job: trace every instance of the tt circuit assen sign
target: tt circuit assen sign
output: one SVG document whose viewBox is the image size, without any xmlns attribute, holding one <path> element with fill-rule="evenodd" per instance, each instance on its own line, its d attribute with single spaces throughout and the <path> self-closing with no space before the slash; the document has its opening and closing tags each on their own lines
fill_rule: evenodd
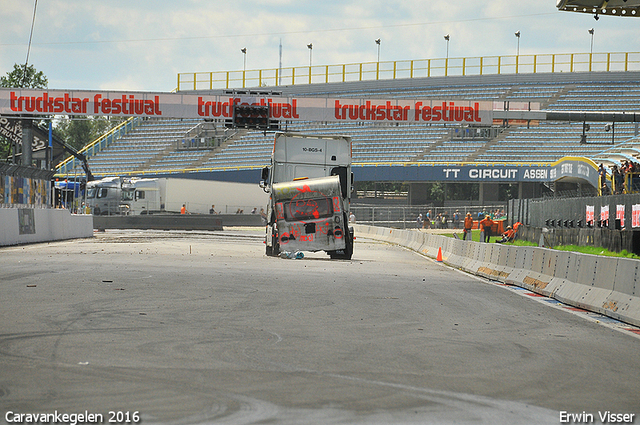
<svg viewBox="0 0 640 425">
<path fill-rule="evenodd" d="M 352 122 L 368 121 L 406 123 L 427 123 L 491 125 L 493 121 L 493 102 L 484 102 L 452 100 L 398 99 L 357 99 L 274 97 L 232 97 L 228 96 L 169 93 L 43 90 L 22 89 L 0 89 L 0 115 L 40 116 L 45 115 L 100 115 L 104 116 L 231 119 L 234 105 L 248 105 L 269 106 L 270 118 L 276 120 L 303 121 Z"/>
<path fill-rule="evenodd" d="M 598 173 L 596 164 L 587 158 L 565 157 L 553 163 L 541 164 L 514 163 L 510 164 L 498 163 L 472 164 L 468 163 L 460 164 L 418 163 L 407 165 L 403 164 L 396 166 L 379 164 L 375 167 L 365 167 L 361 164 L 356 163 L 354 172 L 358 180 L 364 181 L 377 179 L 388 180 L 413 181 L 473 182 L 498 183 L 531 182 L 577 181 L 585 182 L 597 188 L 598 182 Z"/>
</svg>

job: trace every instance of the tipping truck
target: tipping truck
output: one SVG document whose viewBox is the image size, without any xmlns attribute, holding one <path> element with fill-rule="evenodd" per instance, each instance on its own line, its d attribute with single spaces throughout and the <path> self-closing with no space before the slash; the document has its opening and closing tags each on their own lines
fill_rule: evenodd
<svg viewBox="0 0 640 425">
<path fill-rule="evenodd" d="M 270 195 L 266 211 L 267 221 L 265 239 L 267 256 L 278 256 L 281 251 L 326 251 L 332 258 L 351 259 L 353 253 L 354 229 L 349 226 L 350 202 L 353 185 L 353 175 L 351 169 L 351 138 L 347 136 L 319 136 L 294 133 L 276 133 L 270 167 L 265 167 L 262 171 L 260 186 Z"/>
</svg>

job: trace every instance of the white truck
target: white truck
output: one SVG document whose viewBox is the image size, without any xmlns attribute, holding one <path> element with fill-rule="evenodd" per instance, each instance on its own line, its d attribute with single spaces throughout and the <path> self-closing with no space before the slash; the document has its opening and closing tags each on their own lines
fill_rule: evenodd
<svg viewBox="0 0 640 425">
<path fill-rule="evenodd" d="M 316 136 L 293 133 L 276 133 L 271 163 L 271 167 L 265 167 L 262 171 L 260 186 L 270 195 L 267 207 L 267 222 L 265 239 L 267 256 L 277 256 L 282 251 L 325 251 L 333 258 L 352 259 L 354 238 L 353 229 L 349 227 L 350 203 L 353 181 L 353 175 L 351 171 L 351 138 L 347 136 Z"/>
<path fill-rule="evenodd" d="M 94 215 L 128 214 L 133 215 L 161 213 L 179 213 L 184 204 L 189 213 L 208 214 L 214 204 L 216 213 L 236 213 L 241 210 L 245 213 L 249 213 L 252 209 L 264 204 L 267 197 L 264 192 L 252 184 L 247 183 L 225 182 L 205 180 L 170 178 L 138 178 L 108 177 L 100 180 L 92 181 L 87 183 L 87 197 L 86 202 Z"/>
</svg>

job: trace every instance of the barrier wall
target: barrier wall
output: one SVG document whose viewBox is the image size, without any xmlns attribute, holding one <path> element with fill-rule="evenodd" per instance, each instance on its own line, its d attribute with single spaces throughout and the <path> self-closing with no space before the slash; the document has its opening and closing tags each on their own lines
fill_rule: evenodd
<svg viewBox="0 0 640 425">
<path fill-rule="evenodd" d="M 145 229 L 168 230 L 207 230 L 212 231 L 219 230 L 223 230 L 223 220 L 217 215 L 191 215 L 169 214 L 154 214 L 150 215 L 98 216 L 94 216 L 93 225 L 97 230 L 114 229 Z"/>
<path fill-rule="evenodd" d="M 470 273 L 507 284 L 519 286 L 579 308 L 599 313 L 640 327 L 640 260 L 599 256 L 534 247 L 521 247 L 465 241 L 439 235 L 411 230 L 392 229 L 361 225 L 354 225 L 356 236 L 367 237 L 403 246 L 435 259 L 441 248 L 444 263 Z"/>
<path fill-rule="evenodd" d="M 248 226 L 255 227 L 264 226 L 260 214 L 218 214 L 214 215 L 202 214 L 151 214 L 149 215 L 101 216 L 94 216 L 93 223 L 94 228 L 99 230 L 110 229 L 149 229 L 172 230 L 223 230 L 223 226 Z"/>
<path fill-rule="evenodd" d="M 93 237 L 93 217 L 89 215 L 73 215 L 68 210 L 44 208 L 0 208 L 0 246 L 51 241 L 78 238 Z"/>
</svg>

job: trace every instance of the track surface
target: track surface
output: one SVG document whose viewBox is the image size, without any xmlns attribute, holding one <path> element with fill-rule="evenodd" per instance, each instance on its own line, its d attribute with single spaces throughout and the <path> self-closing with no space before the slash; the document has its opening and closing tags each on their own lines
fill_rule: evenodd
<svg viewBox="0 0 640 425">
<path fill-rule="evenodd" d="M 358 238 L 352 261 L 332 261 L 323 253 L 309 253 L 301 261 L 265 257 L 260 231 L 233 230 L 221 232 L 110 231 L 85 240 L 0 248 L 0 423 L 8 422 L 6 413 L 101 413 L 107 423 L 109 411 L 139 413 L 144 424 L 186 424 L 197 423 L 360 424 L 558 424 L 563 413 L 591 413 L 598 424 L 598 412 L 635 413 L 634 423 L 640 423 L 640 339 L 637 334 L 620 330 L 548 302 L 458 272 L 401 248 Z"/>
</svg>

